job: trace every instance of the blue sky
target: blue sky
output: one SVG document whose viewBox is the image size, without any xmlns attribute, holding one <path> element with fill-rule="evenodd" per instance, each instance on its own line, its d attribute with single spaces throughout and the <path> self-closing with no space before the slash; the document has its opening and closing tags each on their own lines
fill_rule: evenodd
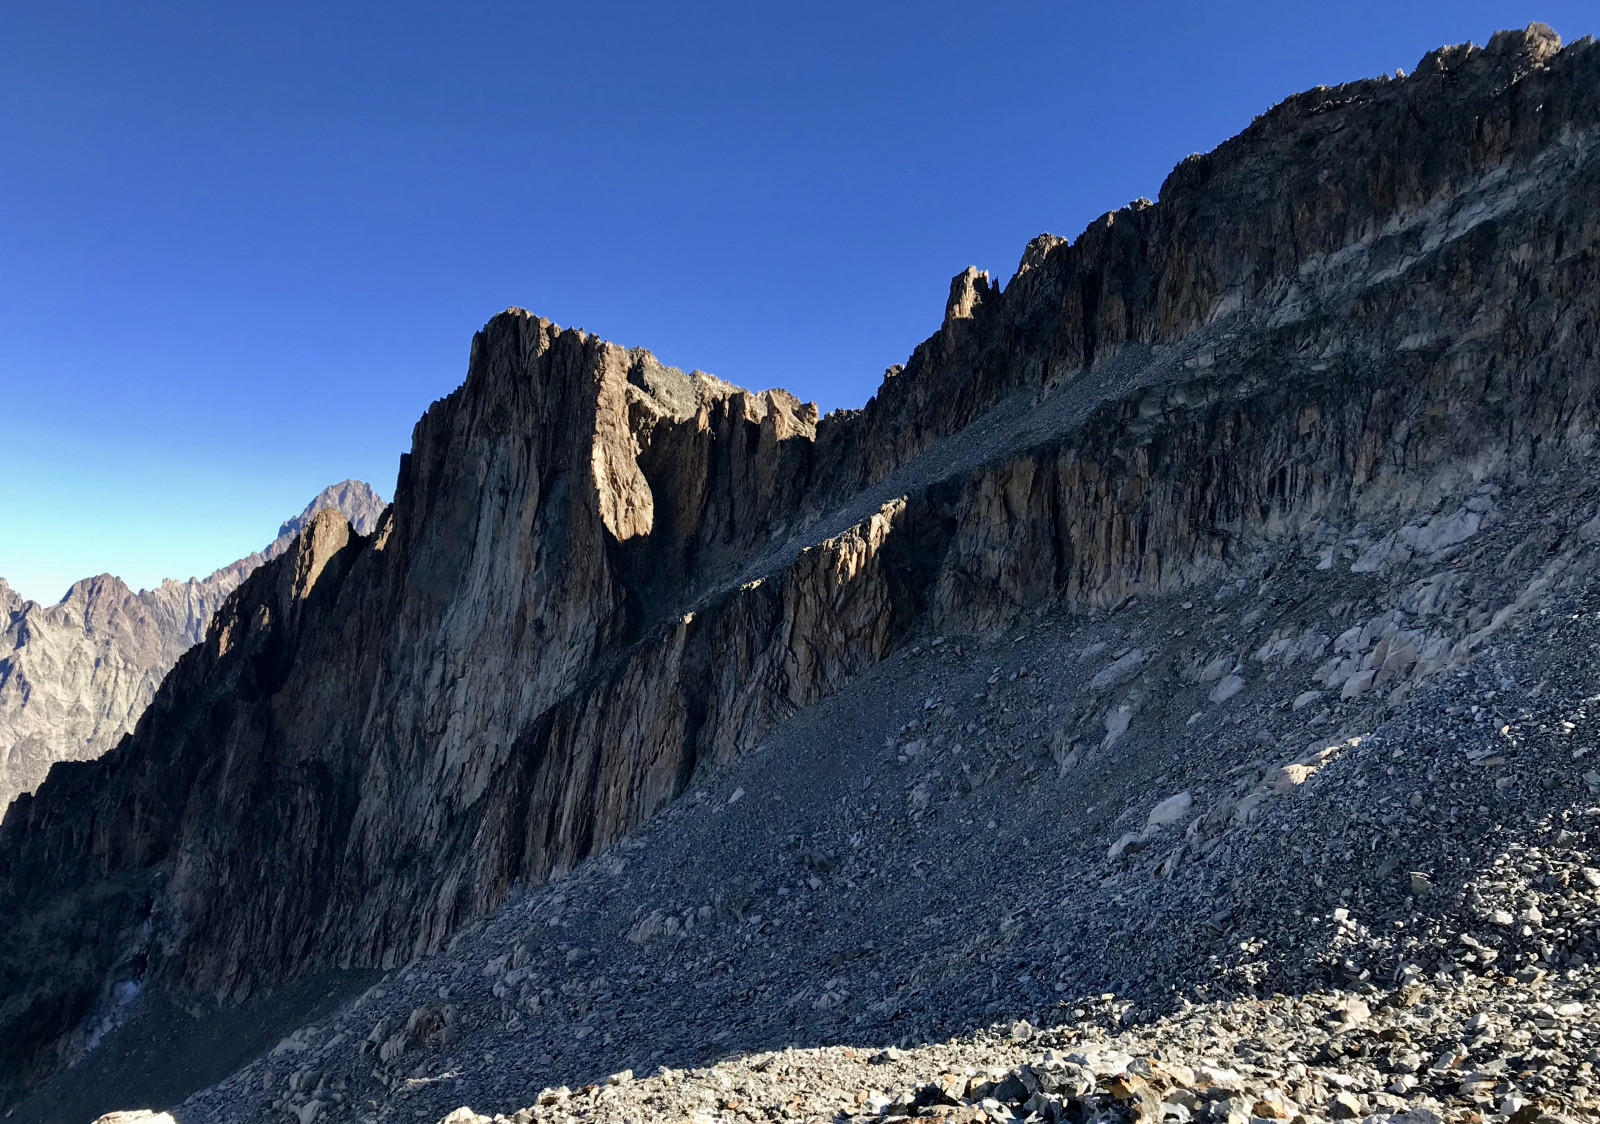
<svg viewBox="0 0 1600 1124">
<path fill-rule="evenodd" d="M 25 595 L 54 601 L 74 578 L 110 570 L 137 587 L 205 572 L 261 545 L 325 483 L 362 476 L 387 496 L 416 416 L 462 379 L 471 333 L 496 311 L 513 304 L 751 387 L 783 386 L 827 409 L 864 403 L 887 367 L 937 327 L 950 277 L 971 263 L 1008 278 L 1027 239 L 1044 230 L 1073 237 L 1097 214 L 1157 190 L 1172 164 L 1233 134 L 1292 91 L 1411 67 L 1426 50 L 1542 18 L 1569 40 L 1600 29 L 1600 9 L 1577 2 L 1105 3 L 520 3 L 32 4 L 0 0 L 0 393 L 10 498 L 0 529 L 0 573 Z"/>
</svg>

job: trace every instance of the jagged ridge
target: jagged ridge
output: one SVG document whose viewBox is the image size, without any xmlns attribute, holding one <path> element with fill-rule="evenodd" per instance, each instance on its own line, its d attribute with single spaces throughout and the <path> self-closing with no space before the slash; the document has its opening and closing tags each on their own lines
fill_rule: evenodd
<svg viewBox="0 0 1600 1124">
<path fill-rule="evenodd" d="M 131 729 L 180 654 L 202 640 L 211 617 L 226 596 L 254 569 L 283 552 L 312 514 L 325 508 L 337 508 L 363 532 L 369 532 L 386 505 L 364 482 L 347 480 L 322 490 L 301 514 L 284 523 L 271 544 L 200 579 L 165 580 L 156 588 L 135 593 L 119 577 L 103 574 L 74 583 L 59 603 L 46 606 L 19 598 L 0 578 L 0 613 L 6 626 L 0 638 L 0 758 L 0 811 L 17 795 L 37 787 L 54 761 L 95 759 L 117 744 Z"/>
<path fill-rule="evenodd" d="M 1390 509 L 1434 499 L 1488 466 L 1548 456 L 1593 430 L 1593 140 L 1600 109 L 1589 42 L 1563 50 L 1539 27 L 1434 54 L 1406 81 L 1377 80 L 1292 97 L 1216 152 L 1184 163 L 1163 187 L 1161 202 L 1107 215 L 1075 243 L 1036 239 L 1004 292 L 973 271 L 956 278 L 943 326 L 863 411 L 821 419 L 779 390 L 753 395 L 511 310 L 478 334 L 465 386 L 428 410 L 402 463 L 397 502 L 369 540 L 315 520 L 282 560 L 241 585 L 122 748 L 97 764 L 57 768 L 36 799 L 19 801 L 0 831 L 0 901 L 9 916 L 3 986 L 11 1076 L 32 1075 L 117 972 L 229 998 L 314 962 L 394 964 L 437 947 L 461 921 L 618 838 L 680 791 L 694 769 L 747 748 L 781 717 L 835 690 L 919 624 L 984 628 L 1047 605 L 1101 603 L 1190 580 L 1249 537 L 1283 535 L 1320 514 Z"/>
</svg>

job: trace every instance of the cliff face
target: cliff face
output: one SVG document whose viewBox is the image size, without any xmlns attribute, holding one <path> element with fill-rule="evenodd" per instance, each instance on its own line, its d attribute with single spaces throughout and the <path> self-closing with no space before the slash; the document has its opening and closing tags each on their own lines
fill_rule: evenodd
<svg viewBox="0 0 1600 1124">
<path fill-rule="evenodd" d="M 368 484 L 346 481 L 323 490 L 300 515 L 283 524 L 276 539 L 265 548 L 199 579 L 163 581 L 159 587 L 134 593 L 116 576 L 104 574 L 75 583 L 59 603 L 47 606 L 21 599 L 0 581 L 0 608 L 6 628 L 0 635 L 0 770 L 0 809 L 41 782 L 55 761 L 98 758 L 128 734 L 178 656 L 201 640 L 214 611 L 251 571 L 285 551 L 311 515 L 327 507 L 339 510 L 359 528 L 369 531 L 385 506 Z"/>
<path fill-rule="evenodd" d="M 1213 153 L 1184 162 L 1152 203 L 1106 215 L 1075 242 L 1038 238 L 1003 291 L 973 269 L 955 278 L 943 325 L 861 410 L 822 418 L 781 390 L 754 394 L 510 309 L 478 333 L 464 386 L 425 413 L 401 469 L 396 502 L 368 537 L 323 513 L 223 603 L 202 644 L 182 657 L 129 738 L 99 761 L 61 765 L 0 827 L 0 1034 L 8 1079 L 35 1077 L 73 1048 L 72 1030 L 120 980 L 228 1000 L 315 963 L 395 965 L 439 947 L 458 925 L 623 836 L 674 797 L 698 768 L 737 756 L 785 716 L 834 692 L 917 628 L 986 630 L 1048 607 L 1107 606 L 1132 593 L 1184 587 L 1258 541 L 1296 542 L 1330 520 L 1427 518 L 1490 475 L 1527 471 L 1591 440 L 1595 424 L 1600 53 L 1534 28 L 1430 54 L 1410 79 L 1363 82 L 1291 97 Z"/>
<path fill-rule="evenodd" d="M 1032 241 L 1004 292 L 975 268 L 954 279 L 944 326 L 892 374 L 861 417 L 823 425 L 818 443 L 841 463 L 835 474 L 846 484 L 874 481 L 939 437 L 957 431 L 1016 389 L 1065 379 L 1133 344 L 1169 343 L 1220 317 L 1263 304 L 1290 312 L 1309 299 L 1312 286 L 1335 286 L 1390 269 L 1398 276 L 1439 243 L 1496 217 L 1536 181 L 1586 151 L 1598 94 L 1579 74 L 1589 68 L 1587 39 L 1561 53 L 1559 36 L 1537 23 L 1524 32 L 1499 32 L 1484 49 L 1468 44 L 1431 51 L 1405 80 L 1382 78 L 1314 89 L 1288 98 L 1214 151 L 1185 159 L 1163 183 L 1158 205 L 1142 200 L 1100 218 L 1073 243 L 1047 234 Z M 1475 208 L 1462 204 L 1492 181 L 1505 189 Z"/>
</svg>

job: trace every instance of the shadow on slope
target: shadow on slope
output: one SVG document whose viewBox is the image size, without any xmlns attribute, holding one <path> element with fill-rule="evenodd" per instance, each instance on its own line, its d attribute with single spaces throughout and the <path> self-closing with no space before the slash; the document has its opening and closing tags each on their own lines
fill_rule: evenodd
<svg viewBox="0 0 1600 1124">
<path fill-rule="evenodd" d="M 184 1106 L 184 1124 L 302 1106 L 338 1092 L 336 1119 L 366 1120 L 369 1100 L 404 1118 L 437 1119 L 458 1105 L 511 1113 L 551 1085 L 585 1086 L 626 1067 L 640 1074 L 793 1045 L 915 1045 L 1024 1017 L 1045 1024 L 1084 1006 L 1080 997 L 1115 993 L 1117 1023 L 1140 1024 L 1182 1003 L 1263 994 L 1307 995 L 1332 985 L 1387 992 L 1402 962 L 1452 974 L 1464 963 L 1458 931 L 1486 932 L 1479 890 L 1506 849 L 1567 831 L 1567 848 L 1589 847 L 1584 765 L 1568 751 L 1595 738 L 1589 646 L 1600 641 L 1592 556 L 1577 551 L 1562 570 L 1497 567 L 1566 494 L 1556 487 L 1485 523 L 1469 554 L 1397 569 L 1324 569 L 1308 543 L 1243 559 L 1217 588 L 1127 604 L 1111 614 L 1049 615 L 1004 635 L 926 637 L 788 722 L 746 759 L 714 773 L 628 840 L 462 932 L 448 953 L 391 974 L 347 1008 L 298 1035 L 320 1076 L 291 1090 L 289 1077 L 310 1061 L 268 1057 Z M 1330 663 L 1384 661 L 1443 617 L 1469 631 L 1500 620 L 1469 662 L 1347 693 L 1327 687 Z M 1522 937 L 1494 935 L 1508 966 L 1576 967 L 1595 954 L 1594 933 L 1574 920 Z M 1354 559 L 1369 549 L 1355 533 L 1330 539 Z M 1434 597 L 1450 578 L 1462 592 L 1455 602 Z"/>
<path fill-rule="evenodd" d="M 327 1017 L 375 981 L 381 973 L 366 971 L 328 971 L 285 985 L 241 1005 L 194 1014 L 159 994 L 139 1007 L 135 1015 L 111 1033 L 76 1066 L 60 1073 L 19 1103 L 7 1118 L 17 1124 L 84 1124 L 107 1112 L 132 1107 L 162 1109 L 177 1105 L 196 1091 L 223 1080 L 252 1059 L 267 1054 L 279 1041 L 302 1024 Z"/>
</svg>

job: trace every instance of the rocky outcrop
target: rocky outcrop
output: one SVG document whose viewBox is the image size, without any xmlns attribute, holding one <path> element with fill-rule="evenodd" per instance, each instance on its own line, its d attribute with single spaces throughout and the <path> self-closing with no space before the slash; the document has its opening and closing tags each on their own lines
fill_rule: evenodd
<svg viewBox="0 0 1600 1124">
<path fill-rule="evenodd" d="M 1099 218 L 1075 241 L 1044 234 L 1028 245 L 1015 275 L 1002 291 L 985 273 L 970 268 L 953 281 L 943 327 L 889 376 L 863 412 L 824 421 L 818 438 L 830 475 L 845 489 L 879 479 L 936 440 L 966 427 L 1010 393 L 1073 378 L 1131 345 L 1170 343 L 1215 320 L 1252 306 L 1271 305 L 1289 314 L 1317 287 L 1342 284 L 1351 270 L 1406 272 L 1443 238 L 1461 237 L 1502 213 L 1536 184 L 1588 151 L 1600 96 L 1582 74 L 1595 65 L 1587 38 L 1562 51 L 1555 31 L 1536 23 L 1525 31 L 1497 33 L 1485 49 L 1467 44 L 1433 50 L 1403 81 L 1385 77 L 1307 91 L 1284 100 L 1213 152 L 1190 156 L 1167 177 L 1156 204 L 1143 199 Z"/>
<path fill-rule="evenodd" d="M 290 540 L 302 530 L 318 512 L 330 508 L 343 514 L 358 534 L 370 534 L 388 505 L 366 481 L 347 479 L 323 489 L 300 513 L 282 524 L 273 542 L 261 553 L 265 561 L 276 557 L 287 549 Z"/>
<path fill-rule="evenodd" d="M 0 609 L 6 628 L 0 635 L 0 769 L 0 809 L 39 784 L 55 761 L 99 758 L 129 732 L 180 654 L 202 640 L 213 612 L 250 572 L 283 552 L 311 516 L 327 507 L 340 511 L 361 530 L 370 531 L 384 507 L 382 500 L 364 482 L 349 480 L 323 490 L 301 514 L 283 524 L 276 539 L 265 548 L 199 579 L 165 580 L 156 588 L 135 593 L 120 578 L 106 574 L 76 582 L 58 604 L 46 606 L 21 599 L 0 580 Z"/>
<path fill-rule="evenodd" d="M 401 468 L 395 504 L 366 537 L 323 515 L 224 602 L 201 645 L 183 656 L 130 737 L 99 761 L 61 765 L 0 827 L 0 1028 L 6 1077 L 26 1081 L 72 1050 L 72 1029 L 121 982 L 231 1000 L 314 964 L 395 966 L 440 947 L 463 922 L 621 838 L 683 790 L 695 771 L 752 747 L 779 719 L 836 691 L 920 627 L 982 631 L 1052 608 L 1075 612 L 1193 583 L 1256 542 L 1315 544 L 1340 520 L 1425 518 L 1496 474 L 1525 473 L 1590 441 L 1595 428 L 1600 54 L 1535 27 L 1431 54 L 1410 79 L 1363 82 L 1292 97 L 1214 153 L 1182 164 L 1153 203 L 1107 215 L 1076 241 L 1036 239 L 1004 290 L 974 270 L 955 278 L 943 325 L 863 410 L 821 418 L 781 390 L 754 394 L 510 309 L 475 337 L 466 383 L 424 414 Z"/>
</svg>

